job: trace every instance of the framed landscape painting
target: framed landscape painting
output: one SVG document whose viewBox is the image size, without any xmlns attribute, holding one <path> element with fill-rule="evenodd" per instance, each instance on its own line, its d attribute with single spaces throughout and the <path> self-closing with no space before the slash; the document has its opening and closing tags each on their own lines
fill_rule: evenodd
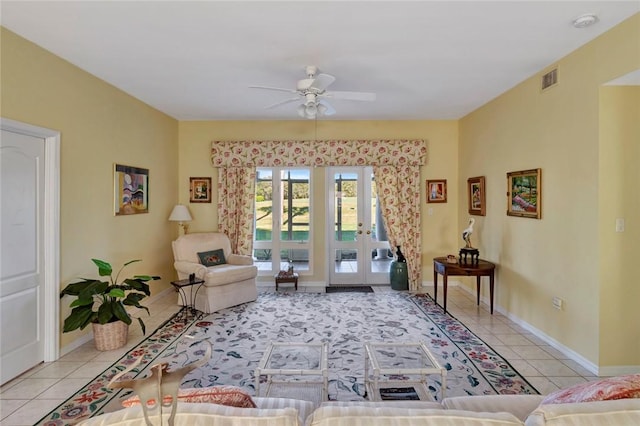
<svg viewBox="0 0 640 426">
<path fill-rule="evenodd" d="M 427 180 L 427 203 L 443 203 L 447 202 L 447 192 L 446 179 L 440 179 L 436 180 Z"/>
<path fill-rule="evenodd" d="M 149 177 L 149 170 L 137 167 L 114 164 L 114 212 L 116 216 L 148 213 Z"/>
<path fill-rule="evenodd" d="M 507 194 L 508 199 L 507 208 L 507 215 L 540 219 L 541 217 L 541 198 L 542 194 L 541 181 L 541 169 L 534 169 L 507 173 L 507 183 L 508 187 Z"/>
<path fill-rule="evenodd" d="M 485 216 L 486 213 L 485 208 L 485 180 L 484 175 L 480 177 L 474 177 L 468 179 L 468 210 L 469 214 L 476 215 Z"/>
</svg>

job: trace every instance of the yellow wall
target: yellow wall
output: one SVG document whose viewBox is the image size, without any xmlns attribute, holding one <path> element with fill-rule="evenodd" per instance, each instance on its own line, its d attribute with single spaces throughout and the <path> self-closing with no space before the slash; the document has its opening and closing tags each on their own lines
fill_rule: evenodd
<svg viewBox="0 0 640 426">
<path fill-rule="evenodd" d="M 539 84 L 541 73 L 532 77 L 460 120 L 459 191 L 459 227 L 466 223 L 464 186 L 468 177 L 485 175 L 487 185 L 487 215 L 477 221 L 481 256 L 497 262 L 497 303 L 512 315 L 523 320 L 594 365 L 610 365 L 612 355 L 602 349 L 606 341 L 597 338 L 607 332 L 609 341 L 625 341 L 629 338 L 621 321 L 604 318 L 613 309 L 618 310 L 619 318 L 637 318 L 637 300 L 619 295 L 601 299 L 602 290 L 611 283 L 604 281 L 600 271 L 607 267 L 605 254 L 611 247 L 599 238 L 601 208 L 599 186 L 601 177 L 608 169 L 600 170 L 599 87 L 605 82 L 640 68 L 640 15 L 636 15 L 558 62 L 559 85 L 541 94 Z M 542 168 L 542 220 L 506 216 L 506 172 Z M 554 309 L 551 302 L 554 295 L 566 301 L 563 310 Z M 640 352 L 636 351 L 624 362 L 640 366 Z M 626 246 L 632 259 L 640 259 L 640 247 Z M 637 226 L 637 213 L 628 217 L 627 227 Z M 631 277 L 628 271 L 621 273 L 621 279 Z M 613 231 L 613 223 L 607 223 L 607 231 Z"/>
<path fill-rule="evenodd" d="M 640 180 L 640 95 L 640 87 L 615 87 L 607 86 L 600 89 L 600 160 L 599 203 L 600 275 L 600 362 L 601 366 L 637 366 L 640 362 L 640 310 L 636 307 L 640 299 L 640 288 L 637 284 L 637 270 L 634 266 L 640 253 L 640 190 L 638 184 Z M 616 218 L 625 219 L 625 229 L 623 233 L 614 232 Z"/>
<path fill-rule="evenodd" d="M 177 227 L 166 219 L 176 200 L 188 205 L 194 217 L 191 233 L 217 229 L 216 171 L 211 167 L 209 155 L 212 140 L 423 138 L 428 142 L 428 164 L 422 168 L 423 281 L 432 281 L 432 257 L 457 252 L 462 243 L 458 233 L 468 222 L 466 178 L 485 175 L 487 192 L 487 216 L 476 216 L 474 240 L 484 258 L 497 262 L 497 304 L 515 318 L 519 318 L 595 366 L 640 365 L 637 302 L 640 290 L 630 264 L 640 258 L 637 189 L 628 183 L 638 182 L 638 163 L 637 92 L 600 87 L 605 82 L 640 68 L 640 15 L 636 15 L 558 62 L 560 85 L 540 94 L 538 74 L 458 121 L 221 121 L 180 123 L 8 31 L 1 31 L 1 116 L 61 131 L 61 286 L 78 277 L 94 273 L 89 257 L 105 258 L 116 264 L 135 257 L 145 259 L 131 271 L 163 275 L 163 281 L 152 285 L 154 293 L 168 288 L 168 281 L 175 276 L 169 242 L 177 236 Z M 124 217 L 113 217 L 112 164 L 117 162 L 151 169 L 150 214 Z M 506 217 L 506 172 L 540 167 L 542 171 L 542 220 Z M 304 280 L 325 281 L 323 242 L 325 188 L 321 170 L 316 169 L 314 192 L 317 220 L 315 255 L 316 273 Z M 212 204 L 189 204 L 189 176 L 212 176 L 213 180 Z M 425 204 L 425 179 L 448 179 L 448 204 Z M 625 217 L 627 232 L 617 235 L 613 230 L 615 217 Z M 551 297 L 559 296 L 566 302 L 563 311 L 552 309 Z M 63 335 L 61 343 L 67 346 L 78 334 Z M 629 201 L 622 192 L 636 194 Z"/>
<path fill-rule="evenodd" d="M 459 244 L 456 217 L 458 206 L 457 188 L 458 126 L 456 121 L 317 121 L 298 121 L 232 121 L 180 122 L 179 201 L 188 205 L 194 217 L 190 227 L 190 233 L 217 230 L 217 172 L 211 165 L 209 153 L 212 141 L 218 140 L 367 139 L 426 139 L 428 153 L 427 164 L 421 169 L 422 181 L 421 186 L 423 197 L 421 202 L 423 219 L 423 280 L 432 280 L 432 258 L 447 253 L 455 253 Z M 314 228 L 314 275 L 301 277 L 301 281 L 322 282 L 326 281 L 325 261 L 326 255 L 323 245 L 325 238 L 325 207 L 326 193 L 323 169 L 318 167 L 314 173 L 314 222 L 318 224 Z M 212 204 L 189 204 L 189 180 L 190 176 L 209 176 L 213 178 Z M 425 190 L 425 179 L 447 179 L 449 190 L 449 203 L 427 205 L 424 198 Z M 433 207 L 433 214 L 429 216 L 429 207 Z"/>
<path fill-rule="evenodd" d="M 130 259 L 143 259 L 141 263 L 129 266 L 131 273 L 147 273 L 161 275 L 164 280 L 151 283 L 152 295 L 166 289 L 175 274 L 170 242 L 177 234 L 177 227 L 166 220 L 177 198 L 177 183 L 178 125 L 176 121 L 9 31 L 2 27 L 1 38 L 1 113 L 3 117 L 59 131 L 61 135 L 60 176 L 60 287 L 81 276 L 96 276 L 96 270 L 90 259 L 94 257 L 109 261 L 115 266 Z M 115 162 L 150 169 L 149 214 L 115 217 L 113 211 L 113 166 Z M 79 332 L 61 335 L 62 348 L 80 336 Z M 61 301 L 61 322 L 68 312 L 68 298 Z"/>
</svg>

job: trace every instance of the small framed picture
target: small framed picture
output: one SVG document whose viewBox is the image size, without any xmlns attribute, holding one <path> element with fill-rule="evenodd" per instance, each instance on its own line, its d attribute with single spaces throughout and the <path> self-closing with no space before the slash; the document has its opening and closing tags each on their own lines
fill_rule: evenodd
<svg viewBox="0 0 640 426">
<path fill-rule="evenodd" d="M 114 212 L 116 216 L 128 215 L 145 213 L 149 212 L 148 200 L 149 194 L 149 169 L 142 168 L 118 164 L 114 164 Z"/>
<path fill-rule="evenodd" d="M 211 203 L 211 177 L 190 177 L 190 203 Z"/>
<path fill-rule="evenodd" d="M 541 198 L 542 194 L 541 181 L 541 169 L 537 169 L 527 170 L 507 173 L 507 185 L 508 183 L 507 194 L 508 199 L 507 208 L 507 215 L 540 219 L 541 217 Z"/>
<path fill-rule="evenodd" d="M 427 180 L 427 203 L 443 203 L 447 202 L 447 183 L 446 179 L 440 179 L 436 180 Z"/>
<path fill-rule="evenodd" d="M 468 210 L 469 214 L 476 215 L 485 216 L 485 179 L 484 175 L 479 177 L 472 177 L 467 180 L 468 184 Z"/>
</svg>

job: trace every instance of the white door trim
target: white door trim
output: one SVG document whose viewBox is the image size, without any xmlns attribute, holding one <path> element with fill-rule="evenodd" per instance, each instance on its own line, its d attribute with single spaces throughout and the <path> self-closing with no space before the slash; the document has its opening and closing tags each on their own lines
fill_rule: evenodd
<svg viewBox="0 0 640 426">
<path fill-rule="evenodd" d="M 45 161 L 44 230 L 43 234 L 44 242 L 44 304 L 43 308 L 44 324 L 44 334 L 43 338 L 44 352 L 44 362 L 55 361 L 59 356 L 59 334 L 60 330 L 59 307 L 59 223 L 60 175 L 60 132 L 0 117 L 0 129 L 45 139 Z"/>
</svg>

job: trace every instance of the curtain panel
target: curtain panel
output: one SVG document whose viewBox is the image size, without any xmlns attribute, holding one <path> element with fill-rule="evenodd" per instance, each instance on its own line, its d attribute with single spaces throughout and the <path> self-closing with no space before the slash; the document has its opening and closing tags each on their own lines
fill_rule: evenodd
<svg viewBox="0 0 640 426">
<path fill-rule="evenodd" d="M 214 167 L 219 168 L 218 199 L 219 231 L 227 234 L 238 253 L 252 255 L 252 250 L 256 167 L 316 166 L 320 167 L 341 166 L 373 166 L 384 222 L 392 248 L 400 244 L 407 261 L 410 290 L 417 290 L 421 282 L 420 178 L 420 166 L 425 164 L 427 151 L 425 140 L 323 140 L 315 141 L 212 141 L 211 162 Z"/>
</svg>

